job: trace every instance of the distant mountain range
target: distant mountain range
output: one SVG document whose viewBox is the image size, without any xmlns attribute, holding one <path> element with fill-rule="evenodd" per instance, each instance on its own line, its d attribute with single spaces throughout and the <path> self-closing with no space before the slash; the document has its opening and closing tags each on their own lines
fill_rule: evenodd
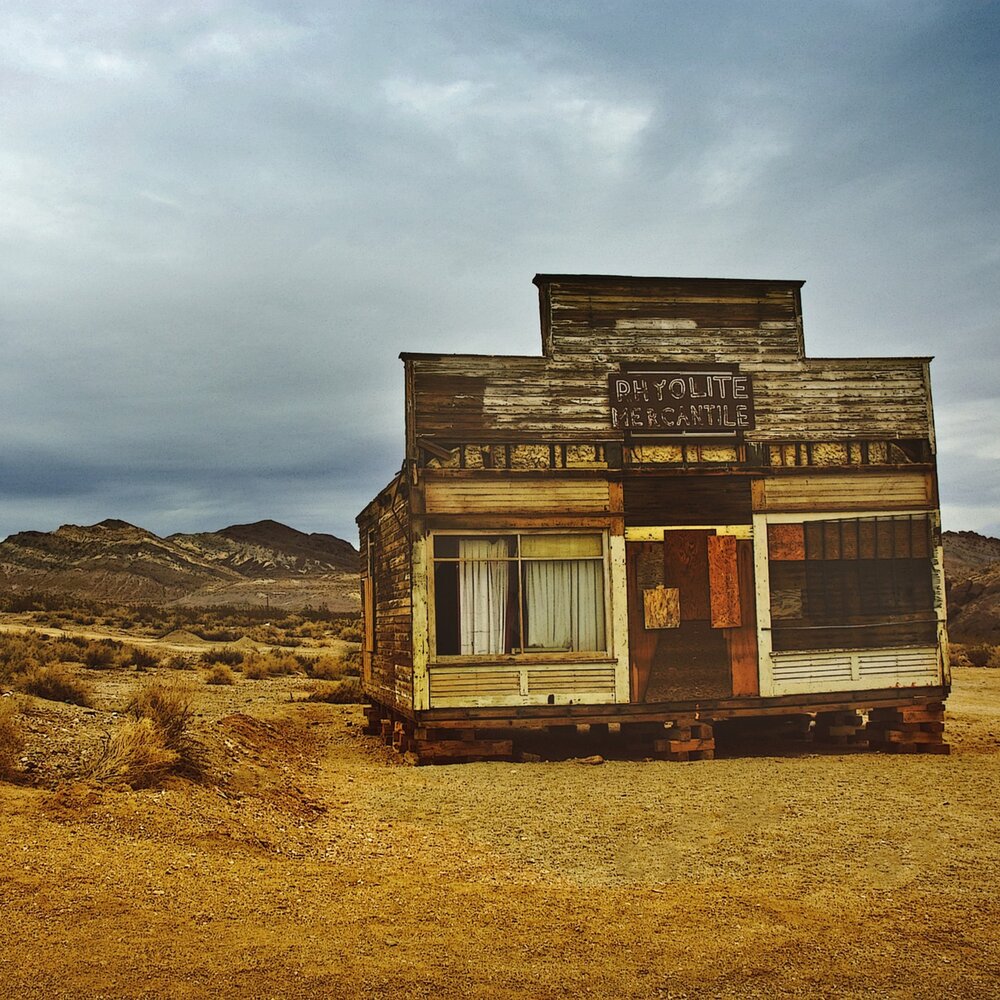
<svg viewBox="0 0 1000 1000">
<path fill-rule="evenodd" d="M 272 520 L 230 526 L 215 532 L 170 535 L 166 539 L 124 521 L 111 519 L 89 526 L 65 525 L 52 532 L 25 531 L 10 536 L 0 544 L 0 593 L 46 591 L 106 601 L 201 604 L 264 603 L 286 608 L 327 605 L 331 610 L 356 610 L 358 606 L 358 551 L 348 542 L 330 534 L 304 533 Z"/>
</svg>

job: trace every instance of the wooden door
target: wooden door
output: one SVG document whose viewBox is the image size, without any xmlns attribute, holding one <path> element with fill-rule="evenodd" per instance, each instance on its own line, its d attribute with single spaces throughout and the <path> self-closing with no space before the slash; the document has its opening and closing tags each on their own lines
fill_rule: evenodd
<svg viewBox="0 0 1000 1000">
<path fill-rule="evenodd" d="M 714 530 L 688 529 L 664 532 L 663 542 L 629 542 L 626 546 L 632 702 L 654 703 L 712 699 L 757 693 L 756 630 L 753 597 L 752 543 L 729 536 L 717 536 Z"/>
</svg>

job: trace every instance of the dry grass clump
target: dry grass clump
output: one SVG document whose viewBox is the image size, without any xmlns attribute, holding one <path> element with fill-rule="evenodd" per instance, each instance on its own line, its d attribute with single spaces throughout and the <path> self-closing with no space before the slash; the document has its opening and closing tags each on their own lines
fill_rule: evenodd
<svg viewBox="0 0 1000 1000">
<path fill-rule="evenodd" d="M 24 746 L 24 741 L 17 721 L 18 711 L 14 699 L 10 697 L 0 698 L 0 779 L 10 778 L 14 772 L 17 758 Z"/>
<path fill-rule="evenodd" d="M 1000 666 L 1000 649 L 986 643 L 976 644 L 964 648 L 965 657 L 972 666 L 979 667 L 995 667 Z"/>
<path fill-rule="evenodd" d="M 193 712 L 188 694 L 183 689 L 158 683 L 151 683 L 137 691 L 129 702 L 127 710 L 130 716 L 106 740 L 89 773 L 94 779 L 113 784 L 126 784 L 134 788 L 147 788 L 157 785 L 170 774 L 181 774 L 195 778 L 201 770 L 193 744 L 187 731 Z"/>
<path fill-rule="evenodd" d="M 283 676 L 303 673 L 303 667 L 298 659 L 290 654 L 278 653 L 253 653 L 245 657 L 243 664 L 243 672 L 246 679 L 257 680 L 275 676 Z"/>
<path fill-rule="evenodd" d="M 211 685 L 232 685 L 236 683 L 236 678 L 232 670 L 224 664 L 214 664 L 208 671 L 205 677 L 205 683 Z"/>
<path fill-rule="evenodd" d="M 343 678 L 347 672 L 346 665 L 342 657 L 330 655 L 322 655 L 304 665 L 307 673 L 310 677 L 320 680 L 334 681 Z"/>
<path fill-rule="evenodd" d="M 62 664 L 51 664 L 46 666 L 33 666 L 16 679 L 17 687 L 26 693 L 51 701 L 58 701 L 88 707 L 93 703 L 90 688 Z"/>
<path fill-rule="evenodd" d="M 364 698 L 360 682 L 357 678 L 349 677 L 338 681 L 318 685 L 308 696 L 308 701 L 341 704 L 356 704 L 362 702 Z"/>
<path fill-rule="evenodd" d="M 127 711 L 136 719 L 149 718 L 164 733 L 169 747 L 180 750 L 184 744 L 186 737 L 186 729 L 193 716 L 193 709 L 188 691 L 181 687 L 154 682 L 143 686 L 133 695 L 128 704 Z"/>
<path fill-rule="evenodd" d="M 236 666 L 243 663 L 245 658 L 244 653 L 239 649 L 229 646 L 225 646 L 220 648 L 206 650 L 201 654 L 200 662 L 207 665 L 219 663 L 229 666 Z"/>
<path fill-rule="evenodd" d="M 164 734 L 150 718 L 126 719 L 106 741 L 99 755 L 90 768 L 89 776 L 97 780 L 111 784 L 125 784 L 137 789 L 152 787 L 158 784 L 178 766 L 182 754 L 167 746 Z"/>
</svg>

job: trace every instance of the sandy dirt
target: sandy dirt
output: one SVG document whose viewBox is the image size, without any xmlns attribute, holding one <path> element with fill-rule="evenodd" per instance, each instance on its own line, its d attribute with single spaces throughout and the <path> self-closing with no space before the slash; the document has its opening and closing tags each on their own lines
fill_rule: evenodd
<svg viewBox="0 0 1000 1000">
<path fill-rule="evenodd" d="M 0 997 L 646 997 L 655 998 L 802 997 L 985 998 L 1000 994 L 1000 670 L 957 669 L 948 718 L 951 757 L 826 752 L 776 743 L 725 749 L 716 761 L 684 764 L 617 759 L 590 766 L 570 760 L 529 764 L 486 763 L 420 768 L 405 767 L 377 739 L 362 735 L 360 709 L 300 701 L 312 682 L 288 677 L 210 689 L 188 672 L 172 672 L 198 693 L 196 732 L 209 766 L 202 784 L 172 778 L 164 789 L 137 792 L 96 786 L 70 776 L 120 716 L 112 714 L 138 678 L 102 674 L 94 710 L 34 700 L 25 721 L 34 784 L 0 784 Z"/>
</svg>

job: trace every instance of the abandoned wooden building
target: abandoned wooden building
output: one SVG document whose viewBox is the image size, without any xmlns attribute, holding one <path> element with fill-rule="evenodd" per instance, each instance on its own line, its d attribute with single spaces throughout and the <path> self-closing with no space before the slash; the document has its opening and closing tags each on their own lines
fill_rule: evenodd
<svg viewBox="0 0 1000 1000">
<path fill-rule="evenodd" d="M 362 557 L 363 679 L 370 725 L 421 762 L 509 756 L 518 728 L 604 727 L 667 759 L 700 759 L 714 754 L 713 725 L 754 716 L 836 742 L 861 742 L 896 751 L 948 752 L 942 735 L 949 676 L 929 357 L 810 359 L 804 350 L 800 281 L 540 275 L 541 357 L 405 353 L 405 461 L 399 474 L 358 516 Z"/>
</svg>

